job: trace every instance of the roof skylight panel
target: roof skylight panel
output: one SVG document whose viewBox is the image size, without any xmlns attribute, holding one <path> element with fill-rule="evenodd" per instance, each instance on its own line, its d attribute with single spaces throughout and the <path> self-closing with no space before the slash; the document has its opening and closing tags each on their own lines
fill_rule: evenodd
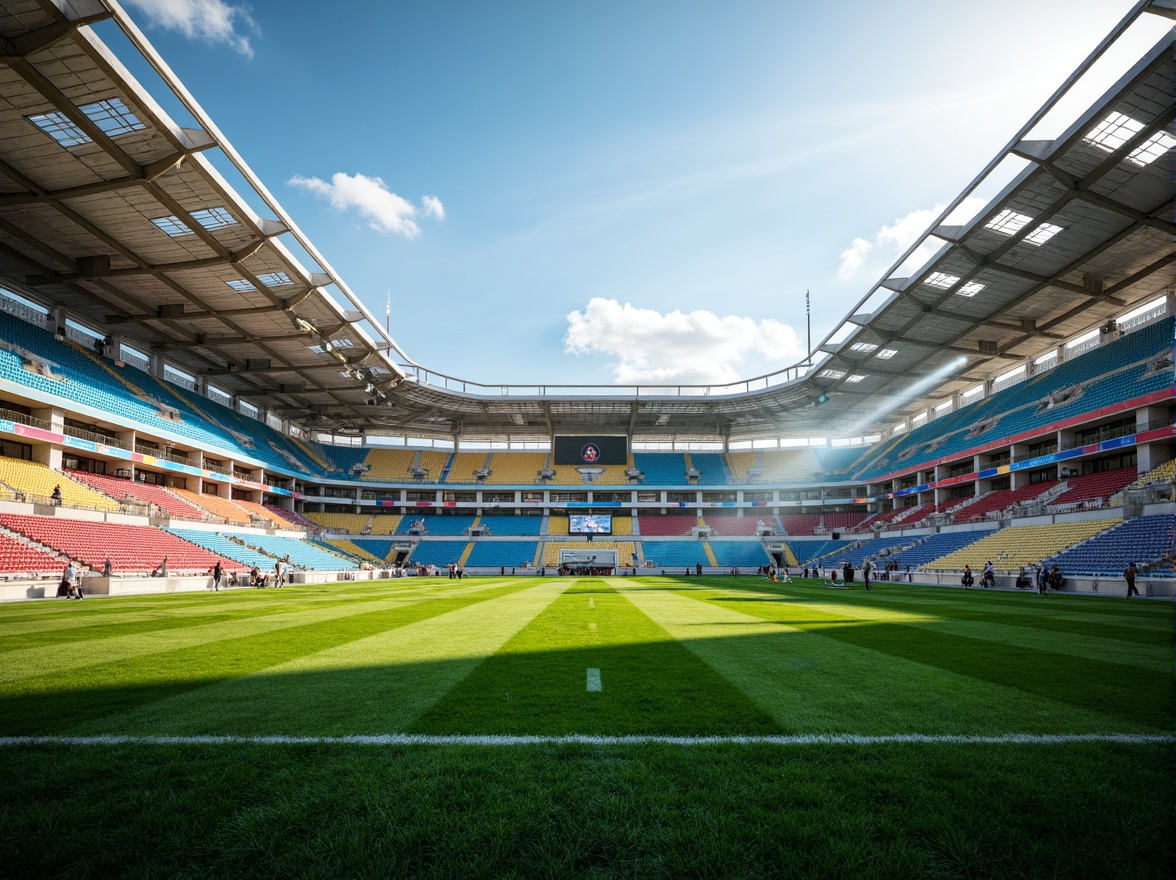
<svg viewBox="0 0 1176 880">
<path fill-rule="evenodd" d="M 89 137 L 63 114 L 57 111 L 53 111 L 45 114 L 38 114 L 27 117 L 29 121 L 51 137 L 60 145 L 67 148 L 92 142 Z"/>
<path fill-rule="evenodd" d="M 832 369 L 824 369 L 819 374 L 820 377 L 839 379 L 845 376 L 845 372 Z"/>
<path fill-rule="evenodd" d="M 238 292 L 248 292 L 256 290 L 256 287 L 248 281 L 243 279 L 234 279 L 236 280 L 226 281 L 227 286 Z"/>
<path fill-rule="evenodd" d="M 80 109 L 109 137 L 115 137 L 135 131 L 142 130 L 147 127 L 126 106 L 120 98 L 112 98 L 81 106 Z"/>
<path fill-rule="evenodd" d="M 1049 223 L 1043 223 L 1032 232 L 1025 237 L 1024 241 L 1034 245 L 1040 245 L 1045 243 L 1063 230 L 1063 228 Z"/>
<path fill-rule="evenodd" d="M 275 272 L 271 273 L 264 273 L 257 276 L 258 280 L 267 287 L 276 287 L 288 285 L 292 283 L 290 278 L 285 272 Z"/>
<path fill-rule="evenodd" d="M 223 207 L 213 207 L 192 212 L 192 218 L 207 230 L 213 230 L 237 224 L 236 219 Z"/>
<path fill-rule="evenodd" d="M 858 342 L 850 346 L 850 350 L 864 353 L 868 353 L 872 352 L 878 348 L 877 344 L 863 343 Z"/>
<path fill-rule="evenodd" d="M 82 105 L 79 109 L 108 136 L 112 138 L 147 128 L 118 97 Z M 29 116 L 28 120 L 54 139 L 62 147 L 69 148 L 91 143 L 92 139 L 63 113 L 58 110 Z"/>
<path fill-rule="evenodd" d="M 884 348 L 875 356 L 879 359 L 888 360 L 896 355 L 899 351 L 891 349 Z"/>
<path fill-rule="evenodd" d="M 204 229 L 210 231 L 236 224 L 236 219 L 223 207 L 206 208 L 192 212 L 191 217 Z M 165 217 L 151 219 L 152 223 L 173 238 L 194 234 L 193 230 L 177 216 L 169 215 Z"/>
<path fill-rule="evenodd" d="M 961 288 L 956 291 L 956 295 L 961 295 L 969 298 L 974 296 L 987 286 L 983 284 L 975 281 L 965 283 Z"/>
<path fill-rule="evenodd" d="M 846 378 L 846 383 L 857 383 L 862 381 L 867 376 L 859 374 L 852 374 Z"/>
<path fill-rule="evenodd" d="M 1032 218 L 1026 215 L 1018 213 L 1006 208 L 985 224 L 985 228 L 1004 235 L 1012 235 L 1018 232 L 1025 226 L 1032 222 Z"/>
<path fill-rule="evenodd" d="M 1112 112 L 1083 138 L 1086 142 L 1106 152 L 1114 152 L 1144 129 L 1144 123 L 1122 113 Z M 1176 145 L 1176 139 L 1161 130 L 1149 137 L 1126 157 L 1128 161 L 1141 167 L 1151 164 Z"/>
<path fill-rule="evenodd" d="M 949 289 L 961 279 L 957 276 L 954 276 L 940 272 L 934 272 L 924 281 L 927 285 L 942 289 Z"/>
<path fill-rule="evenodd" d="M 1032 217 L 1015 212 L 1010 209 L 1005 209 L 988 222 L 984 227 L 1004 235 L 1013 235 L 1034 221 Z M 1024 237 L 1023 241 L 1036 246 L 1043 244 L 1063 230 L 1063 227 L 1048 223 L 1042 223 L 1035 230 Z"/>
</svg>

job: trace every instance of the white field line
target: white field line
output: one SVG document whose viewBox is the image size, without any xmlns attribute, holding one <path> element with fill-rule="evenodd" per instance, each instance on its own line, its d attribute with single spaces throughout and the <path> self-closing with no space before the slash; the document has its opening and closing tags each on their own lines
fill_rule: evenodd
<svg viewBox="0 0 1176 880">
<path fill-rule="evenodd" d="M 399 746 L 509 746 L 573 744 L 615 746 L 654 744 L 685 746 L 725 745 L 779 745 L 783 746 L 923 744 L 1000 745 L 1051 745 L 1077 743 L 1102 743 L 1135 745 L 1176 744 L 1176 736 L 1120 733 L 1098 734 L 1046 734 L 1010 733 L 990 735 L 959 735 L 895 734 L 891 735 L 813 734 L 741 736 L 670 736 L 648 735 L 617 736 L 572 734 L 559 736 L 531 735 L 445 735 L 397 734 L 340 736 L 228 735 L 164 735 L 22 736 L 0 737 L 0 746 L 67 745 L 71 746 L 156 745 L 294 745 L 311 744 Z"/>
<path fill-rule="evenodd" d="M 602 692 L 601 672 L 599 668 L 587 668 L 586 689 L 589 692 Z"/>
</svg>

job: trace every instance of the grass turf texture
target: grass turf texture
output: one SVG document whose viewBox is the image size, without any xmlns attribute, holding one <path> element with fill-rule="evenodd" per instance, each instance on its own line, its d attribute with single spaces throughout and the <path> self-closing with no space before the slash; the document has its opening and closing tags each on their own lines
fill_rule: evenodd
<svg viewBox="0 0 1176 880">
<path fill-rule="evenodd" d="M 0 606 L 0 735 L 381 734 L 852 734 L 1170 733 L 1173 707 L 1171 607 L 1166 603 L 881 585 L 875 594 L 718 577 L 694 579 L 447 579 Z M 258 876 L 1167 876 L 1172 862 L 1172 774 L 1166 745 L 1032 744 L 751 745 L 320 746 L 227 743 L 222 745 L 0 746 L 1 861 L 5 875 Z M 601 669 L 602 692 L 585 691 L 588 668 Z"/>
</svg>

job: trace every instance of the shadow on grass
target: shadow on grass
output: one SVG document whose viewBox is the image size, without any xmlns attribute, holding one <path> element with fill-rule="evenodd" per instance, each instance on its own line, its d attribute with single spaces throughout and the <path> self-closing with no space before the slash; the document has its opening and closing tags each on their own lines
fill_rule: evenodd
<svg viewBox="0 0 1176 880">
<path fill-rule="evenodd" d="M 730 625 L 731 636 L 715 639 L 647 639 L 641 642 L 545 650 L 503 650 L 488 657 L 456 657 L 409 663 L 381 663 L 377 657 L 356 667 L 268 674 L 261 658 L 270 666 L 314 652 L 287 631 L 238 641 L 227 660 L 222 643 L 137 658 L 133 677 L 96 685 L 93 670 L 84 669 L 6 683 L 0 693 L 0 734 L 9 735 L 62 734 L 78 730 L 108 729 L 131 733 L 383 733 L 406 729 L 432 733 L 756 734 L 782 731 L 773 717 L 700 658 L 722 654 L 750 658 L 784 658 L 786 668 L 814 670 L 795 684 L 835 693 L 840 672 L 823 646 L 831 641 L 876 653 L 878 665 L 888 656 L 1118 719 L 1127 724 L 1168 731 L 1173 717 L 1173 688 L 1168 674 L 895 624 L 831 619 L 764 622 L 793 628 L 779 634 L 742 634 L 740 624 Z M 586 692 L 586 670 L 601 669 L 603 692 Z M 862 688 L 861 670 L 877 668 L 867 653 L 855 667 L 854 687 Z M 896 696 L 880 689 L 876 699 L 884 701 Z M 860 729 L 854 718 L 846 718 L 846 729 Z M 945 703 L 960 699 L 945 690 Z M 932 686 L 950 687 L 950 678 Z"/>
</svg>

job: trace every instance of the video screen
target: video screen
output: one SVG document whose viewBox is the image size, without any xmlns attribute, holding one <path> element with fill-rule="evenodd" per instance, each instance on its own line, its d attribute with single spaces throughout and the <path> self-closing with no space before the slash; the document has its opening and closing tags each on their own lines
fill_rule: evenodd
<svg viewBox="0 0 1176 880">
<path fill-rule="evenodd" d="M 570 514 L 569 519 L 569 535 L 595 535 L 599 534 L 612 535 L 612 514 Z"/>
<path fill-rule="evenodd" d="M 627 438 L 623 436 L 569 436 L 554 437 L 554 465 L 592 466 L 625 465 L 628 460 Z"/>
</svg>

